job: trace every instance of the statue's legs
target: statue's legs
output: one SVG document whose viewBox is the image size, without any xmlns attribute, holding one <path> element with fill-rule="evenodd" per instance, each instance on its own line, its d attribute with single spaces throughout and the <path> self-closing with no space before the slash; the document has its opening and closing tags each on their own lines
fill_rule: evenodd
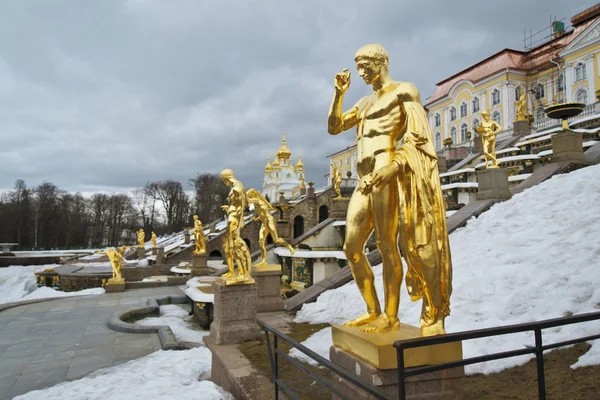
<svg viewBox="0 0 600 400">
<path fill-rule="evenodd" d="M 346 236 L 344 246 L 344 251 L 348 260 L 354 279 L 366 303 L 367 308 L 367 312 L 355 319 L 346 322 L 346 325 L 353 326 L 362 325 L 374 320 L 381 312 L 380 306 L 376 290 L 374 284 L 374 277 L 371 266 L 368 261 L 364 253 L 364 247 L 373 230 L 373 218 L 370 195 L 355 190 L 351 197 L 348 208 L 346 223 Z"/>
<path fill-rule="evenodd" d="M 268 233 L 268 230 L 264 223 L 261 226 L 259 233 L 259 244 L 261 256 L 261 261 L 255 266 L 262 266 L 267 265 L 267 260 L 266 241 Z"/>
<path fill-rule="evenodd" d="M 403 276 L 402 263 L 398 246 L 399 219 L 399 198 L 397 182 L 393 180 L 390 184 L 374 188 L 371 195 L 373 219 L 377 246 L 382 256 L 384 293 L 384 312 L 374 321 L 360 328 L 365 331 L 381 332 L 398 325 L 398 313 L 401 281 Z"/>
<path fill-rule="evenodd" d="M 272 238 L 275 243 L 286 247 L 290 250 L 290 254 L 292 255 L 294 254 L 294 250 L 292 246 L 283 239 L 278 236 L 278 233 L 276 227 L 276 223 L 274 218 L 270 217 L 269 219 L 268 217 L 267 223 L 268 233 L 270 233 Z M 263 221 L 263 223 L 263 228 L 265 225 Z"/>
</svg>

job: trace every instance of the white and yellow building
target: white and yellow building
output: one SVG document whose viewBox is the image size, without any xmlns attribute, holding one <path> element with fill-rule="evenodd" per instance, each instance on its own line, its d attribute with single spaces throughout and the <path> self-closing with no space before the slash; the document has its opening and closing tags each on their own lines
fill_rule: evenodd
<svg viewBox="0 0 600 400">
<path fill-rule="evenodd" d="M 332 185 L 331 179 L 333 171 L 332 164 L 336 165 L 340 172 L 342 179 L 348 179 L 348 172 L 350 172 L 350 179 L 356 179 L 357 175 L 356 169 L 357 161 L 357 147 L 355 143 L 335 153 L 328 155 L 327 157 L 329 161 L 329 172 L 325 176 L 327 179 L 327 186 Z"/>
<path fill-rule="evenodd" d="M 282 192 L 285 199 L 291 199 L 299 195 L 301 190 L 305 172 L 304 166 L 299 155 L 296 165 L 293 164 L 292 153 L 287 147 L 285 137 L 283 132 L 281 148 L 276 151 L 272 165 L 270 156 L 265 167 L 262 194 L 266 196 L 273 203 L 277 202 Z"/>
<path fill-rule="evenodd" d="M 468 134 L 481 121 L 481 112 L 488 109 L 491 118 L 504 128 L 505 136 L 511 136 L 516 113 L 515 104 L 523 90 L 527 96 L 527 110 L 533 121 L 533 127 L 539 130 L 549 128 L 560 123 L 555 120 L 548 120 L 544 113 L 544 106 L 561 102 L 584 102 L 588 106 L 582 115 L 570 121 L 571 125 L 589 126 L 591 121 L 597 124 L 600 116 L 596 110 L 596 91 L 600 89 L 600 3 L 570 18 L 572 27 L 565 29 L 560 24 L 555 25 L 553 35 L 544 43 L 524 51 L 505 49 L 458 73 L 438 83 L 434 95 L 427 100 L 428 115 L 436 148 L 441 149 L 445 139 L 452 138 L 453 146 L 469 146 Z"/>
</svg>

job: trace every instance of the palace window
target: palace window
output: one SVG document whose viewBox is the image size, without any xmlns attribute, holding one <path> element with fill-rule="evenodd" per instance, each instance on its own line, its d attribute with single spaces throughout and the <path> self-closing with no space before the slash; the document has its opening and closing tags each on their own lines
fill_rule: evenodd
<svg viewBox="0 0 600 400">
<path fill-rule="evenodd" d="M 346 164 L 349 165 L 350 163 L 350 158 L 348 155 L 346 158 Z"/>
<path fill-rule="evenodd" d="M 442 145 L 442 140 L 440 131 L 435 134 L 435 146 L 437 150 L 441 149 Z"/>
<path fill-rule="evenodd" d="M 522 89 L 521 86 L 519 86 L 515 88 L 515 99 L 518 100 L 519 100 L 522 93 Z"/>
<path fill-rule="evenodd" d="M 452 121 L 456 120 L 456 111 L 455 107 L 451 107 L 450 110 L 450 120 Z"/>
<path fill-rule="evenodd" d="M 535 93 L 535 98 L 539 100 L 545 97 L 545 92 L 544 85 L 540 83 L 538 83 L 535 87 L 534 91 Z"/>
<path fill-rule="evenodd" d="M 496 111 L 497 112 L 494 112 L 492 116 L 492 120 L 497 123 L 497 124 L 501 126 L 502 124 L 502 117 L 500 112 Z"/>
<path fill-rule="evenodd" d="M 468 126 L 466 123 L 461 125 L 461 135 L 460 133 L 461 142 L 465 142 L 467 140 L 467 136 Z"/>
<path fill-rule="evenodd" d="M 576 67 L 575 68 L 575 75 L 576 79 L 574 80 L 579 81 L 584 80 L 587 78 L 586 73 L 586 65 L 582 63 L 578 63 Z"/>
<path fill-rule="evenodd" d="M 500 103 L 500 92 L 498 89 L 494 89 L 492 92 L 492 97 L 491 101 L 492 105 L 496 105 Z"/>
<path fill-rule="evenodd" d="M 563 74 L 559 74 L 557 81 L 557 92 L 559 93 L 564 91 L 565 89 L 564 78 Z"/>
<path fill-rule="evenodd" d="M 341 157 L 338 162 L 338 166 L 341 167 L 343 162 L 342 161 Z"/>
<path fill-rule="evenodd" d="M 543 107 L 540 107 L 536 110 L 535 115 L 535 121 L 538 122 L 543 121 L 546 117 Z"/>
<path fill-rule="evenodd" d="M 441 125 L 441 117 L 439 113 L 436 113 L 434 117 L 434 123 L 435 127 L 440 127 Z"/>
<path fill-rule="evenodd" d="M 466 103 L 464 101 L 460 106 L 460 114 L 461 118 L 467 116 L 468 112 L 468 108 Z"/>
<path fill-rule="evenodd" d="M 474 113 L 479 112 L 480 108 L 480 104 L 479 99 L 478 97 L 474 97 L 472 101 L 472 113 Z"/>
<path fill-rule="evenodd" d="M 456 144 L 457 140 L 457 131 L 455 127 L 452 127 L 450 131 L 450 136 L 452 139 L 453 144 Z"/>
<path fill-rule="evenodd" d="M 576 97 L 575 95 L 576 102 L 587 104 L 587 92 L 585 89 L 581 89 L 576 92 Z"/>
<path fill-rule="evenodd" d="M 480 125 L 480 123 L 479 119 L 475 118 L 472 123 L 472 127 L 474 131 L 476 129 L 474 128 Z"/>
</svg>

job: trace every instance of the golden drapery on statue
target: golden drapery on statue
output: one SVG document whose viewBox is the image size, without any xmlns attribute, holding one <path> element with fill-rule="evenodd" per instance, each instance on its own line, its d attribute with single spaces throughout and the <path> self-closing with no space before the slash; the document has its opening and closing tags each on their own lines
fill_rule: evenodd
<svg viewBox="0 0 600 400">
<path fill-rule="evenodd" d="M 156 241 L 157 237 L 154 231 L 153 233 L 152 231 L 151 236 L 151 243 L 153 248 L 156 248 L 157 246 Z"/>
<path fill-rule="evenodd" d="M 496 156 L 495 148 L 496 146 L 496 134 L 503 129 L 496 122 L 490 119 L 490 115 L 488 111 L 484 111 L 481 113 L 482 119 L 481 124 L 473 129 L 481 136 L 483 150 L 486 168 L 499 168 Z"/>
<path fill-rule="evenodd" d="M 194 215 L 193 220 L 194 218 L 194 228 L 193 232 L 195 244 L 195 249 L 193 253 L 196 254 L 206 254 L 206 237 L 204 233 L 203 226 L 197 215 Z"/>
<path fill-rule="evenodd" d="M 256 266 L 258 267 L 267 265 L 267 256 L 266 243 L 268 235 L 270 235 L 275 243 L 287 247 L 292 255 L 294 254 L 294 250 L 292 246 L 283 239 L 279 237 L 276 227 L 276 222 L 271 212 L 274 208 L 264 197 L 260 192 L 253 188 L 247 191 L 248 202 L 254 205 L 254 210 L 258 217 L 254 217 L 254 221 L 261 221 L 262 223 L 259 234 L 259 242 L 261 254 L 261 261 Z"/>
<path fill-rule="evenodd" d="M 424 335 L 445 333 L 444 320 L 450 312 L 449 300 L 452 290 L 452 269 L 444 206 L 437 166 L 437 157 L 425 110 L 421 103 L 419 92 L 412 83 L 394 81 L 389 77 L 387 52 L 381 45 L 366 45 L 357 52 L 355 59 L 359 73 L 366 83 L 373 86 L 373 93 L 363 98 L 349 111 L 342 113 L 342 101 L 350 83 L 350 73 L 346 69 L 335 76 L 335 93 L 329 115 L 328 132 L 335 135 L 353 127 L 357 127 L 357 170 L 359 183 L 350 200 L 347 217 L 344 249 L 357 285 L 367 305 L 367 312 L 345 324 L 369 332 L 382 332 L 398 326 L 399 292 L 403 274 L 399 245 L 407 265 L 406 284 L 412 300 L 423 299 L 420 322 Z M 365 243 L 374 230 L 377 237 L 377 244 L 382 256 L 385 302 L 382 312 L 374 284 L 374 275 L 364 252 Z"/>
<path fill-rule="evenodd" d="M 227 285 L 240 284 L 249 284 L 254 283 L 254 279 L 250 276 L 251 262 L 250 252 L 246 243 L 241 237 L 241 230 L 244 225 L 244 211 L 248 205 L 248 201 L 244 185 L 239 180 L 235 179 L 234 172 L 230 169 L 226 169 L 221 172 L 221 178 L 224 183 L 231 188 L 228 197 L 228 204 L 221 208 L 227 212 L 227 221 L 226 234 L 224 240 L 224 248 L 229 271 L 221 277 Z M 238 275 L 235 274 L 234 268 L 237 264 L 238 270 Z"/>
</svg>

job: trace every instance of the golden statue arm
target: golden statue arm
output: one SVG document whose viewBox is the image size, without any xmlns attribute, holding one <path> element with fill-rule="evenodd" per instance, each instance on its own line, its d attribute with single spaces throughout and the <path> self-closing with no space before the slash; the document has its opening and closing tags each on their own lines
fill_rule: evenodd
<svg viewBox="0 0 600 400">
<path fill-rule="evenodd" d="M 336 75 L 334 83 L 335 91 L 331 107 L 330 108 L 328 122 L 328 133 L 332 135 L 336 135 L 355 126 L 357 122 L 357 115 L 358 107 L 355 106 L 345 113 L 342 113 L 342 108 L 343 98 L 345 93 L 349 87 L 350 83 L 350 72 L 346 69 Z"/>
</svg>

